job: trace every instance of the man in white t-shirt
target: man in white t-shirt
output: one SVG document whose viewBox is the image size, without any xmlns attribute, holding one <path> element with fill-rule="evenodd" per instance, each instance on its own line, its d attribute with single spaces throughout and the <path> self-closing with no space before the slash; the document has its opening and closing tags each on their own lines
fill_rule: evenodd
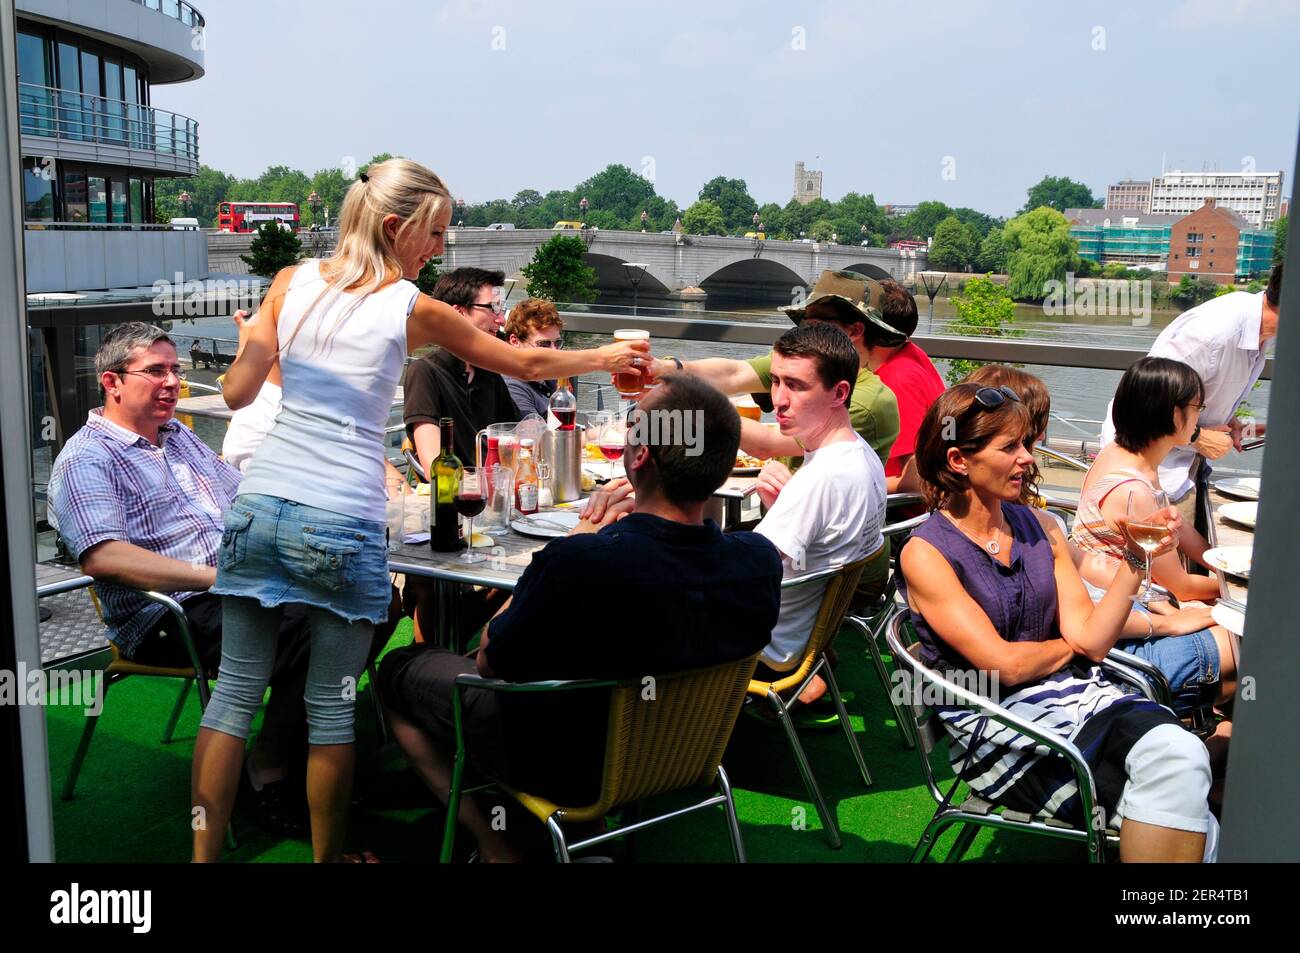
<svg viewBox="0 0 1300 953">
<path fill-rule="evenodd" d="M 782 434 L 796 439 L 805 449 L 804 465 L 794 474 L 780 462 L 769 463 L 758 477 L 758 492 L 768 512 L 755 529 L 774 544 L 782 556 L 785 579 L 856 561 L 882 548 L 886 501 L 885 475 L 879 456 L 852 428 L 847 407 L 858 372 L 858 356 L 849 337 L 834 324 L 806 322 L 782 335 L 774 347 L 771 366 L 773 407 Z M 783 590 L 780 616 L 760 663 L 776 673 L 796 667 L 808 642 L 826 587 L 824 582 Z M 810 703 L 824 691 L 824 686 L 812 686 L 800 700 Z"/>
</svg>

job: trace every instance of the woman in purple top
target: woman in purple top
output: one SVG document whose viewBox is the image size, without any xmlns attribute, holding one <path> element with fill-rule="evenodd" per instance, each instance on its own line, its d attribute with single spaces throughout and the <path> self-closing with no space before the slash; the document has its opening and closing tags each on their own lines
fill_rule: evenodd
<svg viewBox="0 0 1300 953">
<path fill-rule="evenodd" d="M 1120 828 L 1120 856 L 1123 861 L 1196 861 L 1215 857 L 1218 826 L 1206 805 L 1212 775 L 1205 746 L 1170 711 L 1109 681 L 1097 664 L 1130 625 L 1131 600 L 1142 576 L 1135 557 L 1120 564 L 1104 598 L 1094 607 L 1080 578 L 1063 535 L 1049 515 L 1018 504 L 1024 483 L 1035 479 L 1030 415 L 1013 390 L 961 383 L 945 392 L 929 409 L 918 436 L 916 463 L 932 513 L 901 550 L 901 588 L 910 608 L 927 666 L 977 671 L 992 680 L 993 699 L 1015 714 L 1074 742 L 1090 765 L 1108 826 Z M 1035 815 L 1084 822 L 1073 773 L 1064 760 L 1043 752 L 1031 739 L 965 709 L 940 706 L 939 713 L 950 736 L 950 756 L 955 769 L 982 798 Z M 1173 547 L 1173 537 L 1164 538 L 1160 552 Z M 1166 514 L 1176 532 L 1176 512 Z"/>
</svg>

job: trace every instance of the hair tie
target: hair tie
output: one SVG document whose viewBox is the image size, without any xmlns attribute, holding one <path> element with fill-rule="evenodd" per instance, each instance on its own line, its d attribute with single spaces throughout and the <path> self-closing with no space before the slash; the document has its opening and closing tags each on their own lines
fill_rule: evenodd
<svg viewBox="0 0 1300 953">
<path fill-rule="evenodd" d="M 359 172 L 359 178 L 362 183 L 368 183 L 369 179 L 368 175 L 364 172 Z"/>
</svg>

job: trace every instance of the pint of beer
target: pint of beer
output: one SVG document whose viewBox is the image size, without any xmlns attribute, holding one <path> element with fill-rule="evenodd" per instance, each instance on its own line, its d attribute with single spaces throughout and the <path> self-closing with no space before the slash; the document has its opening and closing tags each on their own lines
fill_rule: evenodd
<svg viewBox="0 0 1300 953">
<path fill-rule="evenodd" d="M 641 393 L 645 386 L 645 378 L 635 373 L 615 373 L 613 377 L 614 387 L 623 399 L 630 399 Z M 650 335 L 648 331 L 636 329 L 619 329 L 612 334 L 614 342 L 633 341 L 649 341 Z"/>
<path fill-rule="evenodd" d="M 762 411 L 749 394 L 739 396 L 732 397 L 731 401 L 740 416 L 757 421 L 761 420 Z"/>
</svg>

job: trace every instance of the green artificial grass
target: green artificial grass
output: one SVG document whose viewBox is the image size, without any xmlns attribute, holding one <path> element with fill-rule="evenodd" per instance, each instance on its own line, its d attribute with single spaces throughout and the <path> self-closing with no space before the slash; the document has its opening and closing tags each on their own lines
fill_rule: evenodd
<svg viewBox="0 0 1300 953">
<path fill-rule="evenodd" d="M 844 847 L 837 851 L 829 848 L 781 729 L 742 716 L 724 761 L 734 787 L 737 810 L 750 862 L 906 862 L 936 806 L 923 784 L 917 753 L 903 748 L 891 709 L 856 632 L 845 630 L 838 641 L 840 686 L 856 695 L 847 705 L 875 785 L 865 789 L 842 733 L 800 733 L 812 767 L 840 824 Z M 154 678 L 129 678 L 112 689 L 71 801 L 58 798 L 84 723 L 81 708 L 49 707 L 47 714 L 57 860 L 73 862 L 184 862 L 190 857 L 190 768 L 200 709 L 193 692 L 170 745 L 159 744 L 179 683 Z M 407 766 L 396 744 L 380 745 L 371 688 L 363 678 L 357 702 L 359 806 L 349 820 L 348 850 L 373 850 L 384 862 L 428 862 L 437 859 L 444 814 Z M 726 862 L 732 859 L 721 810 L 701 812 L 639 834 L 631 847 L 619 841 L 593 849 L 624 862 Z M 1082 846 L 1028 835 L 984 829 L 966 854 L 967 861 L 1083 861 Z M 226 862 L 311 862 L 310 843 L 269 836 L 236 812 L 237 849 L 227 854 Z M 409 619 L 396 630 L 389 648 L 411 641 Z M 931 856 L 941 860 L 957 833 L 951 828 Z M 512 807 L 507 824 L 537 823 Z M 458 853 L 471 847 L 463 831 Z M 545 838 L 538 824 L 537 840 L 545 854 Z"/>
</svg>

